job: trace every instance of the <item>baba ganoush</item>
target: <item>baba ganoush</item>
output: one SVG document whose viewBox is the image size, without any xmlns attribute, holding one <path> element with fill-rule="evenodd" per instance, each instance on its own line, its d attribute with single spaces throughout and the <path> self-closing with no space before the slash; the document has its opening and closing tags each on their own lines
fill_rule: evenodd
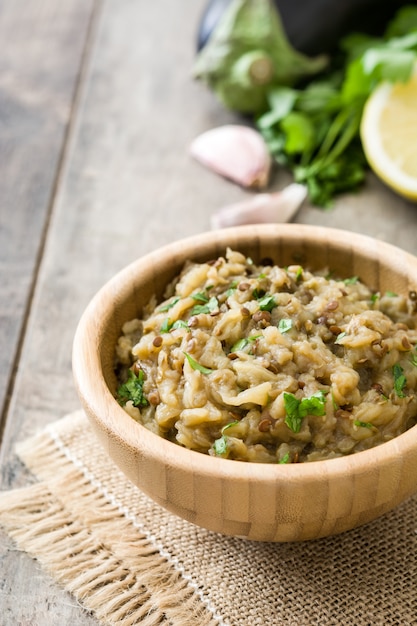
<svg viewBox="0 0 417 626">
<path fill-rule="evenodd" d="M 146 307 L 141 319 L 133 319 L 124 325 L 116 347 L 117 399 L 131 417 L 153 432 L 184 447 L 214 456 L 249 462 L 290 463 L 329 459 L 362 451 L 390 440 L 414 425 L 417 420 L 417 294 L 375 293 L 354 276 L 344 279 L 334 277 L 326 271 L 312 272 L 298 264 L 280 268 L 267 258 L 257 264 L 238 251 L 227 249 L 224 256 L 207 263 L 187 263 L 181 273 L 168 287 L 162 303 L 153 299 Z"/>
</svg>

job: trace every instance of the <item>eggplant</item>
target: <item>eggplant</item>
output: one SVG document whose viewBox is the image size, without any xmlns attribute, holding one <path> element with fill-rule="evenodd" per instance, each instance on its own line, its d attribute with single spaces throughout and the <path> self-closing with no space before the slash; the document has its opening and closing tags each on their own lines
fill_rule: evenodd
<svg viewBox="0 0 417 626">
<path fill-rule="evenodd" d="M 337 49 L 340 39 L 349 33 L 354 31 L 376 36 L 381 35 L 384 31 L 387 23 L 402 6 L 416 4 L 414 0 L 281 0 L 273 0 L 272 3 L 275 7 L 281 19 L 286 36 L 290 44 L 298 51 L 309 56 L 334 53 Z M 196 46 L 198 51 L 203 49 L 222 16 L 233 0 L 209 0 L 203 12 L 197 31 Z"/>
<path fill-rule="evenodd" d="M 264 110 L 268 91 L 272 85 L 291 85 L 306 77 L 315 75 L 323 70 L 329 62 L 325 55 L 310 57 L 295 50 L 288 40 L 279 14 L 270 0 L 232 0 L 225 9 L 205 45 L 198 53 L 193 68 L 194 77 L 206 83 L 209 88 L 215 92 L 220 100 L 227 108 L 244 113 L 252 113 Z"/>
<path fill-rule="evenodd" d="M 403 0 L 210 0 L 205 9 L 198 29 L 196 58 L 193 69 L 194 78 L 202 81 L 214 92 L 226 108 L 248 115 L 261 114 L 267 109 L 268 95 L 274 87 L 291 87 L 305 83 L 328 70 L 337 56 L 336 52 L 342 37 L 353 32 L 362 32 L 368 37 L 378 38 L 385 32 L 388 23 L 403 6 L 417 3 Z"/>
</svg>

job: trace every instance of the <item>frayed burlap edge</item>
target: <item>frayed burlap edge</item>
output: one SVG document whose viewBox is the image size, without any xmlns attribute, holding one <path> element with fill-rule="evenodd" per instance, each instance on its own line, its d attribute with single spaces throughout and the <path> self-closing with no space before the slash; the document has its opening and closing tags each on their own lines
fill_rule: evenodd
<svg viewBox="0 0 417 626">
<path fill-rule="evenodd" d="M 137 524 L 88 476 L 59 450 L 52 436 L 46 431 L 19 445 L 17 450 L 20 457 L 42 481 L 29 487 L 0 493 L 0 524 L 13 539 L 19 548 L 38 560 L 44 569 L 104 624 L 154 626 L 164 624 L 175 626 L 212 626 L 224 623 L 207 602 L 202 599 L 201 592 L 163 553 L 141 527 Z"/>
</svg>

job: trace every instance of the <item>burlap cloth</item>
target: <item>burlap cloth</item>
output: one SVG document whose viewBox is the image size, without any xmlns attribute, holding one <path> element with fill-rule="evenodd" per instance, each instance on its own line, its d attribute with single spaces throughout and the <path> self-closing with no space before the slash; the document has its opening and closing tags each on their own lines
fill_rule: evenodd
<svg viewBox="0 0 417 626">
<path fill-rule="evenodd" d="M 131 485 L 108 458 L 92 432 L 84 413 L 76 412 L 58 421 L 33 438 L 19 445 L 17 452 L 39 481 L 25 488 L 1 493 L 0 498 L 0 522 L 19 547 L 38 560 L 46 570 L 104 624 L 194 626 L 228 625 L 233 626 L 278 625 L 292 626 L 329 625 L 381 626 L 417 624 L 417 498 L 412 498 L 389 514 L 362 528 L 337 536 L 306 543 L 275 544 L 250 542 L 205 531 L 166 512 Z"/>
</svg>

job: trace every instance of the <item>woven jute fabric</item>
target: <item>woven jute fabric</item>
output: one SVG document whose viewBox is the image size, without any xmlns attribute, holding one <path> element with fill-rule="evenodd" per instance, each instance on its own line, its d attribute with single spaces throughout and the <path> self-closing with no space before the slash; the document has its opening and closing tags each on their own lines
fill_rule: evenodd
<svg viewBox="0 0 417 626">
<path fill-rule="evenodd" d="M 1 493 L 0 498 L 0 523 L 20 548 L 38 560 L 46 570 L 104 624 L 194 626 L 251 626 L 260 625 L 311 626 L 315 625 L 402 626 L 417 624 L 417 498 L 412 498 L 390 513 L 364 527 L 336 536 L 310 542 L 277 544 L 252 542 L 237 538 L 222 536 L 199 528 L 172 515 L 154 503 L 129 482 L 108 457 L 96 439 L 84 414 L 80 411 L 61 419 L 28 441 L 19 444 L 17 453 L 36 476 L 37 482 L 25 488 Z"/>
</svg>

